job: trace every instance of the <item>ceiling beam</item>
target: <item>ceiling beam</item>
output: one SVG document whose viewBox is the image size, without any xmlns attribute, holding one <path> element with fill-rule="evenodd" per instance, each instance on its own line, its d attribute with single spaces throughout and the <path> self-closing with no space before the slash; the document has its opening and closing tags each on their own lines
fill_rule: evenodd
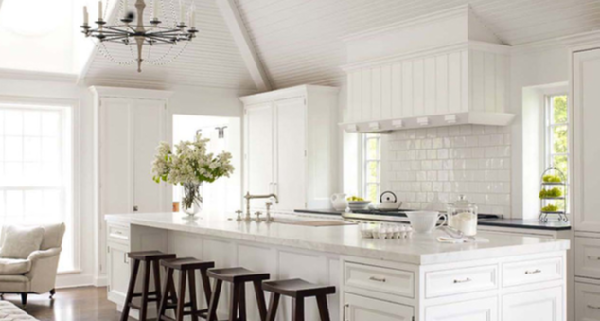
<svg viewBox="0 0 600 321">
<path fill-rule="evenodd" d="M 265 71 L 258 57 L 253 43 L 243 23 L 237 6 L 234 0 L 215 0 L 219 7 L 222 15 L 239 49 L 246 66 L 259 91 L 269 91 L 273 89 L 268 79 Z"/>
</svg>

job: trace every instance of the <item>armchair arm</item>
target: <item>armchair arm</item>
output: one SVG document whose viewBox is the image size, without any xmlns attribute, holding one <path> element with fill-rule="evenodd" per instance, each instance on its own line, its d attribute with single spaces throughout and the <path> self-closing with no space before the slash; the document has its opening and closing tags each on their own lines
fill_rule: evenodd
<svg viewBox="0 0 600 321">
<path fill-rule="evenodd" d="M 29 279 L 29 292 L 42 293 L 50 291 L 55 287 L 55 283 L 61 250 L 61 248 L 52 248 L 47 250 L 34 251 L 27 257 L 31 262 L 31 266 L 30 271 L 26 275 Z"/>
<path fill-rule="evenodd" d="M 52 249 L 45 250 L 41 250 L 35 251 L 31 253 L 30 254 L 27 259 L 33 262 L 37 260 L 42 258 L 46 258 L 60 255 L 62 248 L 50 248 Z"/>
</svg>

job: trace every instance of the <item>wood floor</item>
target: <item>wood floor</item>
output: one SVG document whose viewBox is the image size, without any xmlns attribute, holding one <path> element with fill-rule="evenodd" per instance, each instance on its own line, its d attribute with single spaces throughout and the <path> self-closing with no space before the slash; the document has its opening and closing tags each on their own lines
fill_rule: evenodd
<svg viewBox="0 0 600 321">
<path fill-rule="evenodd" d="M 24 309 L 21 303 L 19 294 L 5 294 L 4 299 L 27 311 L 28 313 L 41 321 L 119 321 L 120 315 L 115 309 L 114 303 L 108 301 L 106 295 L 107 293 L 106 288 L 86 287 L 81 288 L 58 290 L 53 300 L 49 300 L 48 294 L 37 295 L 33 294 L 28 296 L 28 304 Z"/>
</svg>

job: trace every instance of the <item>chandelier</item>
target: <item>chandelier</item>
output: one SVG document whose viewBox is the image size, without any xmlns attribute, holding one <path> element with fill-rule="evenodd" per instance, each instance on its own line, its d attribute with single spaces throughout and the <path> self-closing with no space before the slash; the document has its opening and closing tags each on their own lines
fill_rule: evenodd
<svg viewBox="0 0 600 321">
<path fill-rule="evenodd" d="M 116 8 L 120 23 L 108 24 L 103 17 L 103 6 L 102 1 L 98 1 L 98 19 L 95 23 L 98 27 L 92 28 L 89 24 L 89 15 L 87 7 L 83 6 L 83 19 L 82 32 L 85 36 L 97 39 L 103 54 L 112 61 L 121 64 L 128 64 L 137 63 L 137 71 L 141 73 L 141 66 L 144 61 L 160 65 L 170 62 L 165 60 L 172 51 L 173 46 L 181 42 L 189 43 L 198 31 L 195 27 L 195 10 L 193 4 L 187 15 L 189 28 L 185 21 L 186 15 L 182 0 L 179 3 L 179 17 L 177 17 L 172 0 L 160 0 L 160 8 L 158 0 L 153 0 L 152 7 L 152 17 L 148 25 L 144 21 L 144 12 L 146 5 L 145 0 L 136 0 L 134 5 L 135 11 L 131 10 L 128 5 L 128 0 L 121 0 L 120 8 Z M 115 43 L 131 47 L 132 60 L 117 61 L 109 52 L 104 43 Z M 171 46 L 156 58 L 150 58 L 150 51 L 153 46 Z M 166 14 L 161 17 L 165 19 L 164 26 L 160 19 L 160 9 L 164 9 L 166 1 L 170 8 Z M 185 48 L 183 45 L 179 52 L 175 54 L 171 61 L 177 58 Z M 144 47 L 148 47 L 145 58 L 143 53 Z M 136 54 L 132 49 L 136 47 Z"/>
</svg>

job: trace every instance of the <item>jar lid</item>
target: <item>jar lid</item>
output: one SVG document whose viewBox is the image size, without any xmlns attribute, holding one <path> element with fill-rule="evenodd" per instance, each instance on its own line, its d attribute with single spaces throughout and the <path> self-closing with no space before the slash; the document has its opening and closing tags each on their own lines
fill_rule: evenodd
<svg viewBox="0 0 600 321">
<path fill-rule="evenodd" d="M 469 202 L 467 199 L 466 195 L 463 194 L 459 195 L 459 196 L 457 201 L 453 203 L 450 203 L 450 205 L 458 207 L 467 207 L 475 205 L 475 204 Z"/>
</svg>

